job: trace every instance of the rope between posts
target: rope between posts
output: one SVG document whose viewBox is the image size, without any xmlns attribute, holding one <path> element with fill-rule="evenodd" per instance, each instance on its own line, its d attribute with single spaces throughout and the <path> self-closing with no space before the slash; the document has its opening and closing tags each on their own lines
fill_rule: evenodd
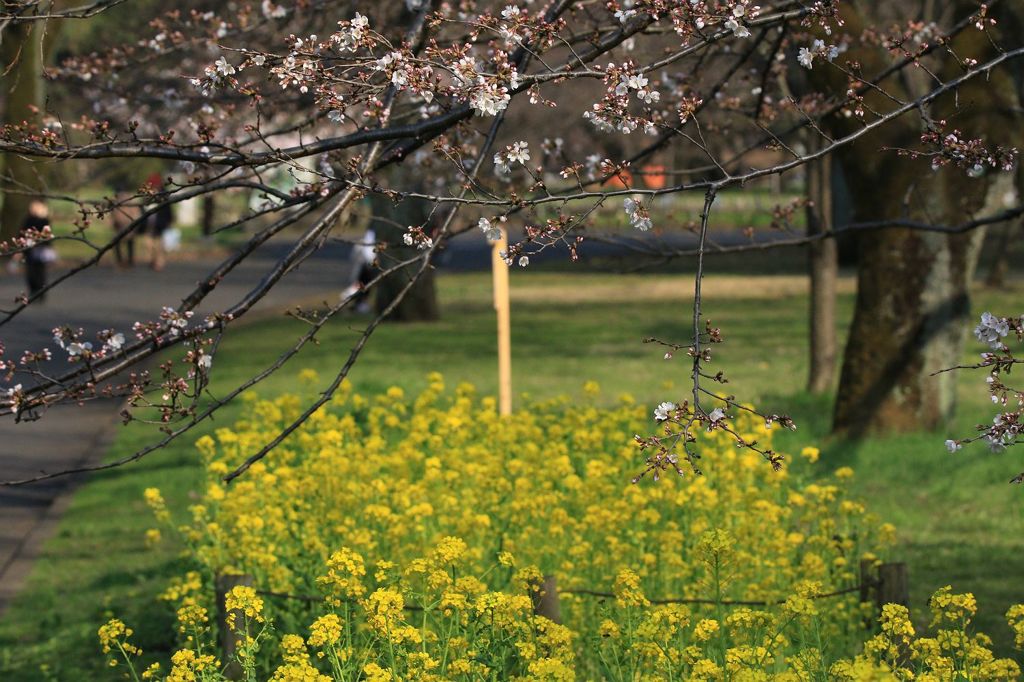
<svg viewBox="0 0 1024 682">
<path fill-rule="evenodd" d="M 669 604 L 699 604 L 733 606 L 762 606 L 781 605 L 785 603 L 786 599 L 771 601 L 741 600 L 719 600 L 699 598 L 665 598 L 663 599 L 647 599 L 652 604 L 660 605 Z M 869 581 L 855 586 L 827 593 L 809 596 L 808 599 L 816 600 L 840 596 L 855 592 L 859 592 L 866 588 L 877 586 L 878 581 Z M 570 589 L 559 590 L 559 594 L 570 594 L 603 598 L 616 598 L 614 593 L 596 591 L 592 590 L 568 588 Z"/>
<path fill-rule="evenodd" d="M 652 604 L 658 605 L 673 604 L 690 604 L 736 606 L 764 606 L 781 605 L 785 603 L 786 599 L 771 601 L 743 600 L 719 600 L 699 598 L 664 598 L 662 599 L 647 599 Z M 876 580 L 870 580 L 854 586 L 830 592 L 807 597 L 808 599 L 817 600 L 837 597 L 856 592 L 860 592 L 866 588 L 877 587 L 880 582 Z M 315 603 L 321 602 L 331 595 L 312 596 L 284 593 L 262 590 L 256 590 L 256 594 L 266 597 Z M 559 589 L 558 595 L 568 594 L 601 598 L 616 598 L 614 593 L 579 588 Z M 422 611 L 423 607 L 412 605 L 405 605 L 405 609 L 411 611 Z M 357 603 L 352 599 L 340 599 L 344 602 Z"/>
<path fill-rule="evenodd" d="M 330 598 L 332 598 L 332 595 L 323 595 L 315 596 L 284 593 L 262 590 L 255 590 L 256 594 L 260 596 L 288 600 L 302 601 L 309 603 L 318 603 Z M 422 611 L 424 608 L 416 605 L 404 605 L 404 609 L 408 611 Z M 357 600 L 346 598 L 333 597 L 341 602 L 355 604 Z"/>
</svg>

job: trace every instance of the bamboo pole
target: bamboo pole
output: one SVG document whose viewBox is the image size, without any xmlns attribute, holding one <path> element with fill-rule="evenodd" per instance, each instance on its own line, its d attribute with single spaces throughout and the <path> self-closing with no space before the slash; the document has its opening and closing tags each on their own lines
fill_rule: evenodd
<svg viewBox="0 0 1024 682">
<path fill-rule="evenodd" d="M 494 305 L 497 315 L 499 384 L 499 415 L 510 415 L 512 411 L 511 350 L 510 329 L 509 267 L 500 254 L 508 249 L 507 231 L 501 227 L 501 238 L 492 243 L 492 264 L 494 291 Z"/>
</svg>

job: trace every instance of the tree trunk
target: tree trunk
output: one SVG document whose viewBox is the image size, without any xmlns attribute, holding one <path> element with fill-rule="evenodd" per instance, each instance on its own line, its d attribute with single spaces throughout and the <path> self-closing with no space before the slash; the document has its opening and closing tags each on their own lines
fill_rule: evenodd
<svg viewBox="0 0 1024 682">
<path fill-rule="evenodd" d="M 382 270 L 416 255 L 418 249 L 404 245 L 403 238 L 409 226 L 421 226 L 428 235 L 431 231 L 431 203 L 422 200 L 406 199 L 396 203 L 381 194 L 370 194 L 369 201 L 372 213 L 370 227 L 375 230 L 377 241 L 386 243 L 387 247 L 377 257 Z M 436 292 L 434 271 L 432 267 L 425 272 L 388 317 L 392 321 L 408 322 L 438 320 L 440 315 Z M 417 272 L 421 264 L 416 263 L 399 270 L 384 279 L 376 286 L 375 309 L 379 313 L 386 309 Z M 422 189 L 422 184 L 410 177 L 401 186 L 403 190 Z M 395 172 L 404 175 L 409 175 L 403 167 Z"/>
<path fill-rule="evenodd" d="M 969 308 L 969 287 L 984 231 L 951 236 L 900 229 L 881 232 L 861 238 L 856 307 L 845 354 L 836 403 L 834 429 L 856 435 L 869 431 L 900 431 L 939 427 L 952 417 L 955 405 L 955 385 L 950 372 L 933 376 L 932 372 L 959 364 Z M 888 205 L 893 212 L 876 211 L 880 217 L 898 216 L 898 206 Z M 934 198 L 936 194 L 927 190 L 922 198 Z M 869 201 L 866 195 L 857 201 Z"/>
<path fill-rule="evenodd" d="M 865 432 L 935 429 L 952 418 L 955 406 L 955 376 L 951 373 L 933 373 L 960 363 L 970 310 L 970 290 L 985 232 L 984 228 L 956 235 L 899 228 L 861 235 L 859 246 L 858 294 L 837 396 L 834 428 L 855 436 Z M 888 182 L 881 186 L 872 174 L 854 174 L 852 188 L 857 220 L 883 220 L 900 216 L 950 225 L 996 210 L 998 200 L 1011 184 L 1011 175 L 991 173 L 984 179 L 968 179 L 962 169 L 949 167 L 922 175 L 913 161 L 888 162 Z M 855 154 L 846 156 L 845 164 L 859 158 Z"/>
<path fill-rule="evenodd" d="M 213 193 L 208 193 L 203 196 L 201 204 L 201 228 L 203 236 L 209 236 L 213 233 L 216 216 L 216 201 Z"/>
<path fill-rule="evenodd" d="M 838 273 L 838 245 L 833 237 L 810 243 L 809 254 L 810 289 L 810 370 L 807 389 L 814 394 L 825 393 L 833 387 L 837 357 L 836 310 L 836 292 Z M 826 156 L 819 161 L 808 165 L 807 193 L 809 201 L 807 212 L 807 227 L 808 235 L 827 233 L 833 229 L 832 172 L 832 159 Z M 814 147 L 820 148 L 820 139 L 815 136 Z"/>
<path fill-rule="evenodd" d="M 42 22 L 34 21 L 14 25 L 4 30 L 0 52 L 6 72 L 2 80 L 6 102 L 3 118 L 4 125 L 18 126 L 25 122 L 37 125 L 43 101 L 43 82 L 42 78 L 43 60 Z M 40 168 L 30 158 L 14 154 L 4 154 L 0 187 L 3 191 L 3 205 L 0 211 L 0 240 L 5 240 L 17 235 L 25 218 L 31 195 L 42 191 L 44 184 Z"/>
<path fill-rule="evenodd" d="M 1003 226 L 999 232 L 995 253 L 985 281 L 986 286 L 990 288 L 1002 288 L 1005 284 L 1006 275 L 1009 269 L 1010 251 L 1013 235 L 1021 230 L 1021 221 L 1015 221 Z"/>
<path fill-rule="evenodd" d="M 1019 235 L 1024 226 L 1024 219 L 1018 219 L 1002 226 L 999 233 L 996 251 L 985 282 L 986 286 L 992 288 L 1000 288 L 1004 286 L 1010 263 L 1010 255 L 1014 236 Z M 1015 191 L 1011 193 L 1015 197 L 1017 205 L 1024 200 L 1024 164 L 1018 163 Z M 1024 78 L 1024 69 L 1020 69 L 1017 74 L 1019 78 Z M 1024 91 L 1024 82 L 1018 80 L 1018 86 Z"/>
<path fill-rule="evenodd" d="M 855 436 L 868 432 L 932 429 L 945 424 L 955 413 L 955 386 L 953 373 L 932 373 L 959 364 L 969 323 L 969 286 L 974 275 L 984 230 L 955 234 L 917 231 L 900 228 L 861 233 L 858 240 L 858 289 L 853 321 L 845 351 L 835 409 L 834 430 Z M 924 124 L 918 115 L 907 115 L 866 135 L 836 154 L 848 183 L 856 221 L 903 219 L 952 226 L 993 210 L 1013 179 L 1011 174 L 988 169 L 982 178 L 969 178 L 965 169 L 950 165 L 932 172 L 926 159 L 914 159 L 887 150 L 920 148 Z M 956 121 L 946 132 L 956 128 L 964 139 L 983 138 L 987 146 L 1021 147 L 1018 91 L 1006 71 L 993 72 L 986 78 L 975 78 L 951 93 L 935 100 L 928 112 L 932 121 Z M 961 33 L 949 46 L 955 54 L 969 54 L 982 61 L 997 54 L 986 36 L 977 31 Z M 915 72 L 885 84 L 904 101 L 915 99 L 933 86 L 924 73 Z M 859 61 L 866 73 L 878 72 L 887 60 L 871 48 L 850 49 L 845 59 Z M 837 116 L 825 123 L 834 135 L 849 134 L 861 124 L 855 120 Z M 865 98 L 868 111 L 887 111 L 893 105 L 875 92 Z M 864 26 L 863 17 L 848 14 L 847 30 L 855 35 Z M 961 72 L 949 59 L 938 75 L 944 81 Z M 955 20 L 977 9 L 972 2 L 957 2 Z M 832 89 L 842 92 L 849 84 L 832 73 Z"/>
<path fill-rule="evenodd" d="M 433 270 L 427 270 L 387 319 L 392 321 L 408 322 L 436 321 L 441 317 L 436 294 L 435 278 Z M 375 301 L 377 313 L 381 312 L 398 294 L 415 272 L 414 268 L 408 267 L 380 282 Z"/>
</svg>

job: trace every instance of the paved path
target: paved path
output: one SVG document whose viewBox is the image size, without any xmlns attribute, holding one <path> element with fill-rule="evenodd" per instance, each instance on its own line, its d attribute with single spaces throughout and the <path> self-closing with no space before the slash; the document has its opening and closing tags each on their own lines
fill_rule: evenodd
<svg viewBox="0 0 1024 682">
<path fill-rule="evenodd" d="M 165 270 L 158 273 L 144 267 L 122 272 L 107 266 L 82 272 L 56 289 L 42 306 L 32 306 L 18 319 L 0 329 L 7 359 L 20 357 L 22 349 L 48 347 L 55 351 L 51 330 L 60 323 L 81 327 L 91 334 L 107 327 L 127 331 L 135 320 L 153 319 L 161 306 L 177 304 L 218 259 L 208 254 L 193 262 L 170 262 Z M 82 407 L 61 407 L 34 423 L 15 424 L 9 419 L 0 420 L 0 476 L 4 479 L 25 478 L 43 470 L 55 471 L 97 461 L 107 448 L 117 422 L 117 405 L 105 400 Z M 67 503 L 69 492 L 79 481 L 73 476 L 17 488 L 0 489 L 0 613 L 24 580 L 32 562 Z M 280 310 L 292 303 L 320 296 L 333 297 L 347 283 L 344 249 L 333 245 L 284 278 L 252 312 Z M 253 287 L 285 247 L 271 243 L 223 281 L 199 313 L 223 308 Z M 5 274 L 0 277 L 0 308 L 25 289 L 22 278 Z"/>
</svg>

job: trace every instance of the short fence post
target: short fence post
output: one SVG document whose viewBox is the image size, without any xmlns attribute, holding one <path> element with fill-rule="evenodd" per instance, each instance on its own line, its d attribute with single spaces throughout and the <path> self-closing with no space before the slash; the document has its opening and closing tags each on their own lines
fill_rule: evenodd
<svg viewBox="0 0 1024 682">
<path fill-rule="evenodd" d="M 879 581 L 876 566 L 876 560 L 870 559 L 865 559 L 860 562 L 860 568 L 859 572 L 860 580 L 860 603 L 870 605 L 871 615 L 865 614 L 864 619 L 864 627 L 869 630 L 873 629 L 876 624 L 877 614 L 873 613 L 876 606 Z"/>
<path fill-rule="evenodd" d="M 533 583 L 530 587 L 531 597 L 533 601 L 533 611 L 535 615 L 544 617 L 557 624 L 561 624 L 561 618 L 559 598 L 556 577 L 552 575 L 545 575 L 540 583 Z"/>
<path fill-rule="evenodd" d="M 907 563 L 885 563 L 880 565 L 878 570 L 879 584 L 877 595 L 877 604 L 880 612 L 883 605 L 892 603 L 902 605 L 909 608 L 909 584 Z"/>
<path fill-rule="evenodd" d="M 236 659 L 238 641 L 247 634 L 244 628 L 245 616 L 243 611 L 237 609 L 229 612 L 226 607 L 226 596 L 236 586 L 252 586 L 254 582 L 252 575 L 221 575 L 216 578 L 217 612 L 217 618 L 219 635 L 225 678 L 229 680 L 237 680 L 242 678 L 244 672 Z M 234 628 L 228 627 L 229 616 L 234 613 Z"/>
</svg>

